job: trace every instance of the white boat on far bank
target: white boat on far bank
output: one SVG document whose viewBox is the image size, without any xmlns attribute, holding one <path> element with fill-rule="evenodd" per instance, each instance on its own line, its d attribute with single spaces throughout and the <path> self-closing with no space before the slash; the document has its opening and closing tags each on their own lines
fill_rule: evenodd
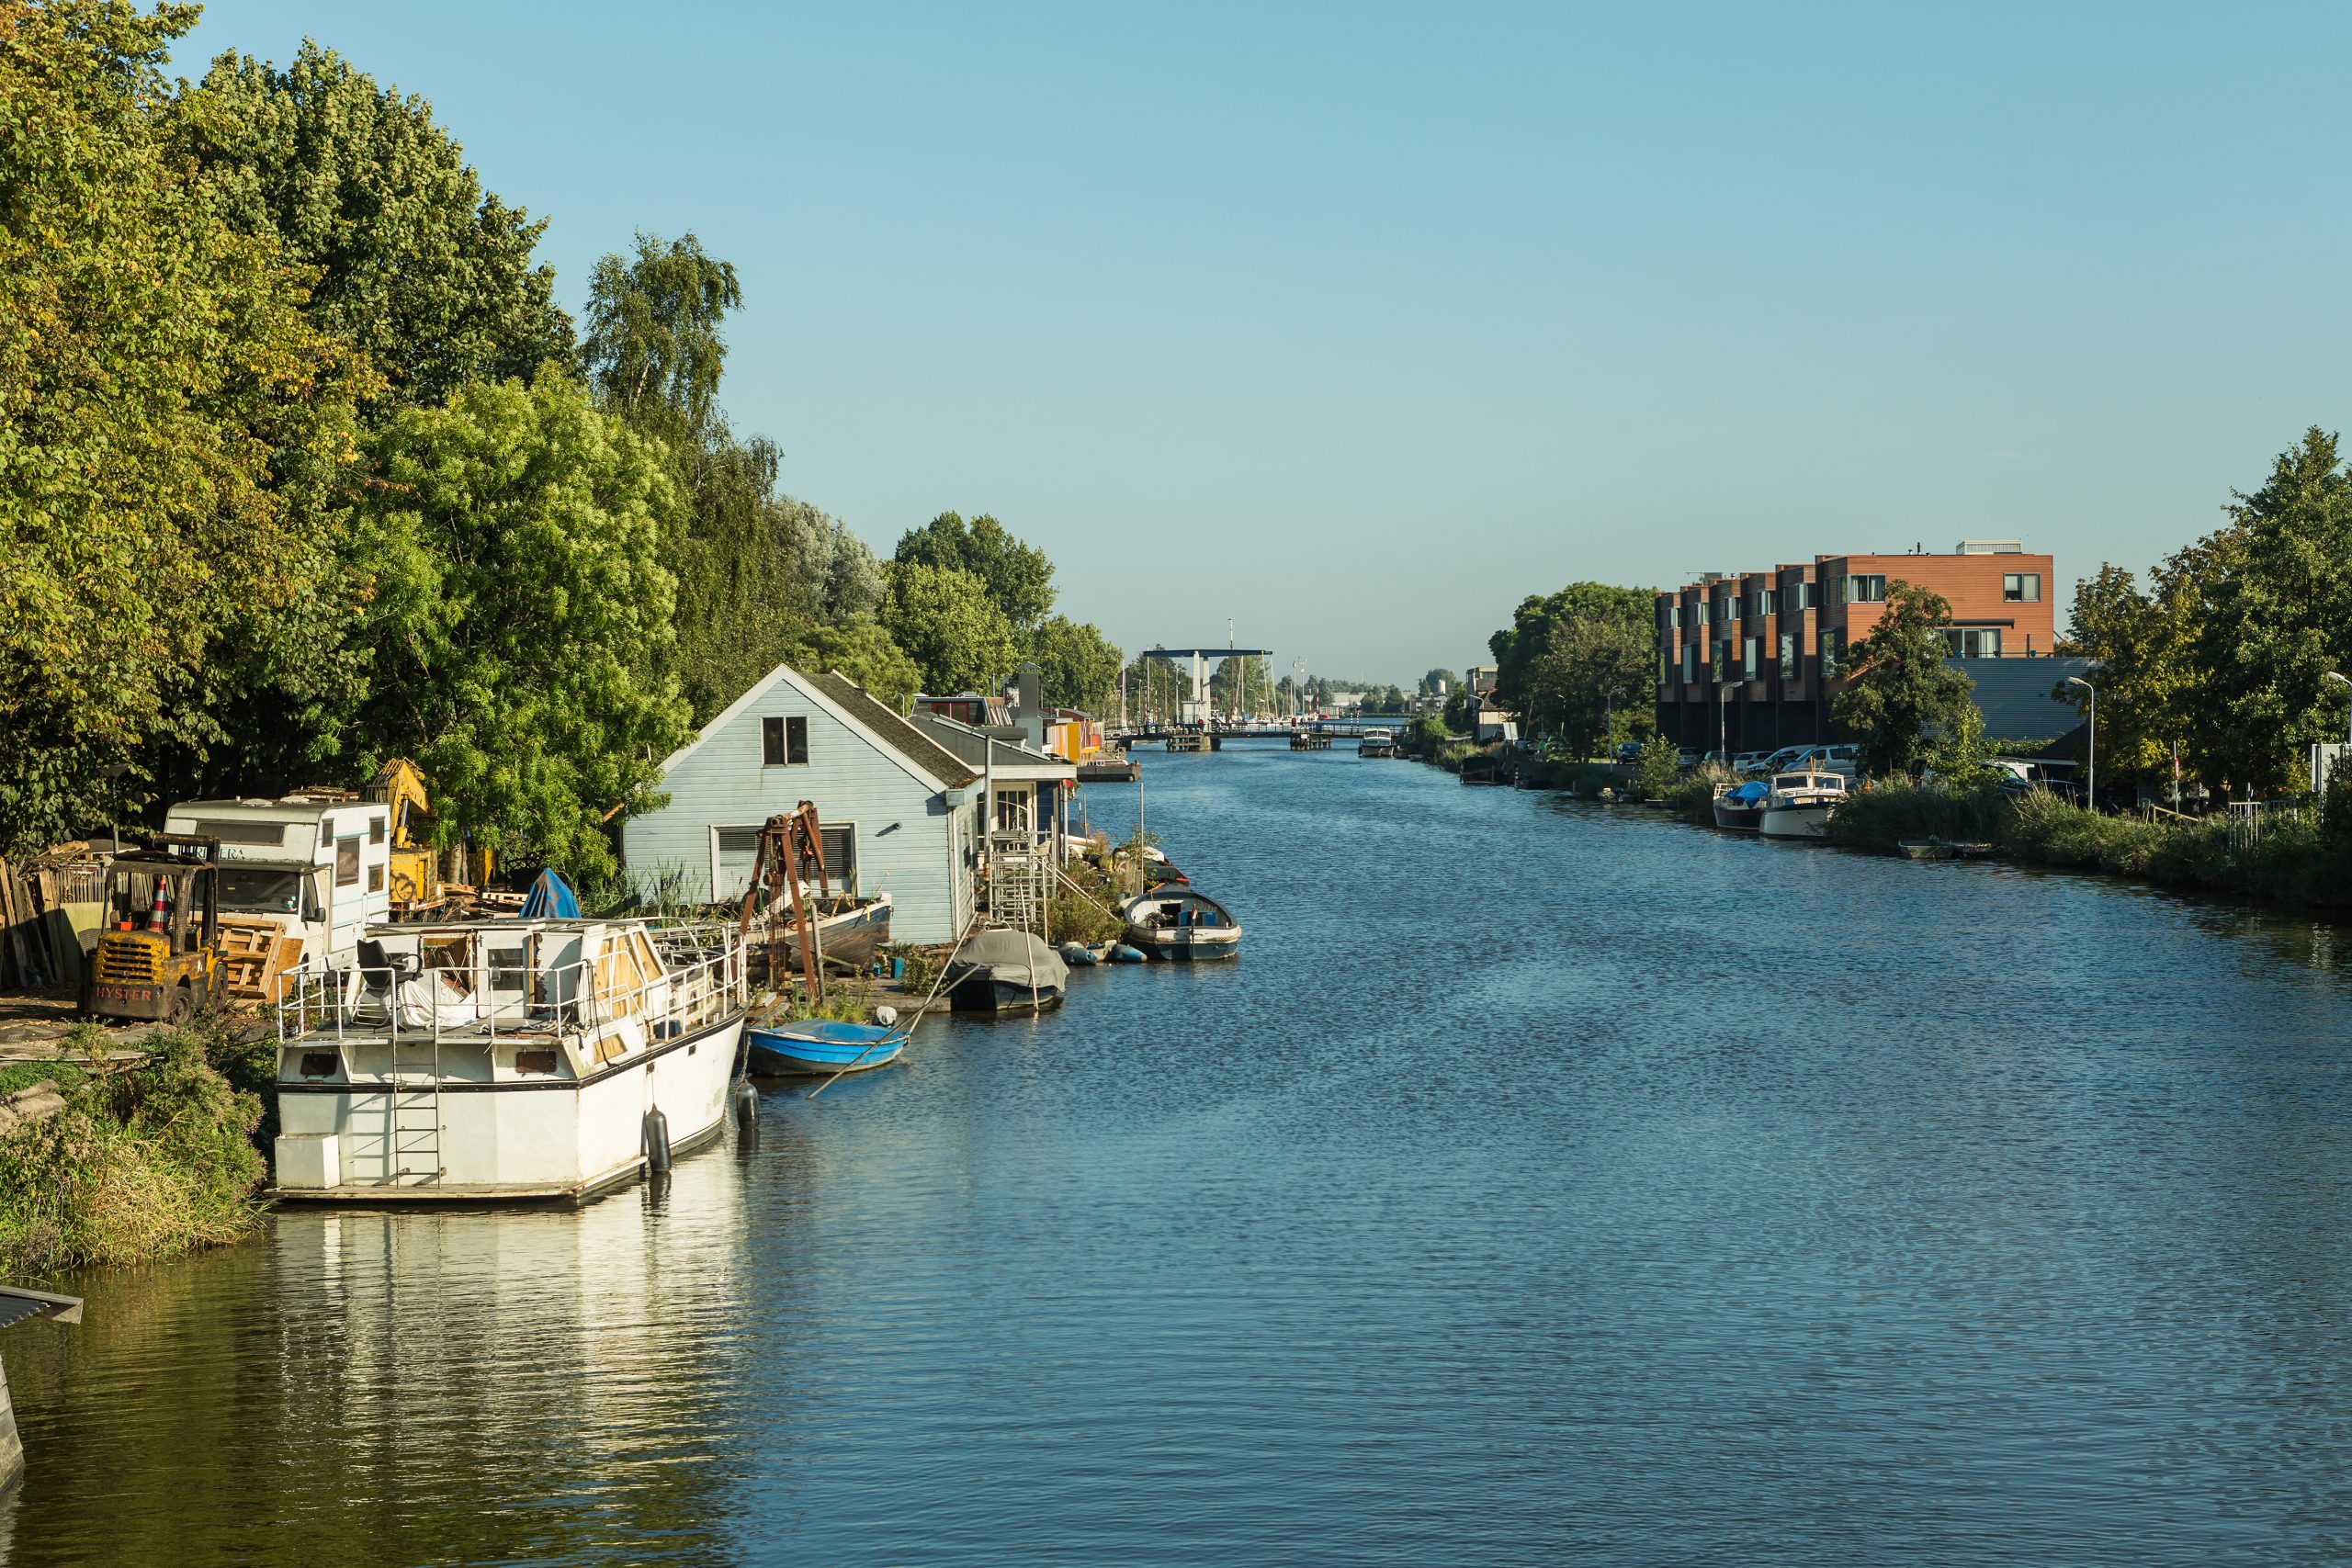
<svg viewBox="0 0 2352 1568">
<path fill-rule="evenodd" d="M 1782 773 L 1772 777 L 1757 829 L 1761 836 L 1781 838 L 1817 838 L 1825 835 L 1826 821 L 1847 796 L 1847 779 L 1840 773 L 1825 769 Z"/>
</svg>

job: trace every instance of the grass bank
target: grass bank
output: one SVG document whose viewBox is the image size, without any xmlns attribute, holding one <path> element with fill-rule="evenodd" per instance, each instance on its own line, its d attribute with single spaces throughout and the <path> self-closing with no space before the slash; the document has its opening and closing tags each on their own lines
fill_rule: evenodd
<svg viewBox="0 0 2352 1568">
<path fill-rule="evenodd" d="M 2352 800 L 2336 808 L 2284 813 L 2265 821 L 2259 833 L 2218 818 L 2178 822 L 2097 814 L 2043 792 L 2013 796 L 1996 789 L 1953 790 L 1897 784 L 1874 787 L 1845 802 L 1827 823 L 1830 840 L 1853 848 L 1892 853 L 1899 840 L 1925 839 L 1991 842 L 2002 855 L 2024 863 L 2091 870 L 2239 897 L 2328 908 L 2352 908 Z"/>
<path fill-rule="evenodd" d="M 78 1066 L 62 1063 L 12 1064 L 0 1077 L 11 1089 L 47 1078 L 57 1080 L 66 1104 L 55 1114 L 0 1136 L 0 1273 L 39 1275 L 87 1264 L 119 1264 L 175 1256 L 200 1247 L 243 1240 L 259 1225 L 261 1210 L 254 1196 L 266 1169 L 254 1135 L 266 1115 L 262 1097 L 231 1080 L 251 1076 L 250 1052 L 216 1026 L 198 1026 L 150 1034 L 138 1044 L 152 1054 L 138 1063 Z M 91 1044 L 107 1043 L 93 1027 Z"/>
</svg>

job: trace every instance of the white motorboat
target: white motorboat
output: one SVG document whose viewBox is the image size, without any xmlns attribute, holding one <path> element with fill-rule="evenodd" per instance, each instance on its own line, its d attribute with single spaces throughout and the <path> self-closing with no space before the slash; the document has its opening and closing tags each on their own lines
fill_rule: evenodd
<svg viewBox="0 0 2352 1568">
<path fill-rule="evenodd" d="M 1125 941 L 1154 959 L 1174 961 L 1230 957 L 1238 953 L 1242 927 L 1221 905 L 1184 885 L 1169 884 L 1125 900 L 1119 910 L 1125 926 Z"/>
<path fill-rule="evenodd" d="M 579 1200 L 718 1135 L 743 1031 L 746 1000 L 740 939 L 730 927 L 670 925 L 643 919 L 532 919 L 371 926 L 352 965 L 299 971 L 278 1011 L 280 1133 L 274 1145 L 277 1199 L 368 1201 Z"/>
<path fill-rule="evenodd" d="M 1827 819 L 1847 796 L 1847 781 L 1843 774 L 1824 768 L 1795 771 L 1773 775 L 1757 827 L 1761 836 L 1783 838 L 1817 838 L 1824 835 Z"/>
<path fill-rule="evenodd" d="M 1364 757 L 1390 757 L 1396 755 L 1396 739 L 1393 731 L 1386 728 L 1374 728 L 1364 731 L 1360 739 L 1359 755 Z"/>
</svg>

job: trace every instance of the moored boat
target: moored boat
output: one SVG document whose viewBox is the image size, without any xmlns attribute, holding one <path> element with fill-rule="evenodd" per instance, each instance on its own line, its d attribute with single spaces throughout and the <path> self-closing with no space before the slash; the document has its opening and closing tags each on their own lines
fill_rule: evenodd
<svg viewBox="0 0 2352 1568">
<path fill-rule="evenodd" d="M 869 966 L 889 941 L 892 908 L 891 896 L 887 892 L 865 898 L 808 896 L 808 902 L 814 907 L 817 949 L 826 965 L 862 971 Z M 787 964 L 797 966 L 800 962 L 798 938 L 787 920 L 783 927 Z"/>
<path fill-rule="evenodd" d="M 1061 1001 L 1067 989 L 1068 965 L 1051 945 L 1032 932 L 1005 929 L 981 930 L 966 940 L 950 962 L 944 976 L 944 988 L 955 1011 L 1002 1013 L 1042 1010 Z"/>
<path fill-rule="evenodd" d="M 1358 750 L 1360 756 L 1382 758 L 1395 756 L 1396 743 L 1394 731 L 1385 728 L 1375 728 L 1365 731 L 1361 738 Z"/>
<path fill-rule="evenodd" d="M 1745 831 L 1758 831 L 1770 787 L 1760 780 L 1735 785 L 1717 785 L 1713 803 L 1715 824 L 1722 829 Z"/>
<path fill-rule="evenodd" d="M 753 1076 L 828 1076 L 875 1069 L 899 1060 L 903 1052 L 908 1032 L 895 1028 L 831 1020 L 818 1019 L 747 1026 L 747 1068 Z"/>
<path fill-rule="evenodd" d="M 1815 838 L 1824 836 L 1828 818 L 1846 797 L 1846 778 L 1841 774 L 1826 769 L 1795 771 L 1773 776 L 1758 828 L 1762 836 L 1781 838 Z"/>
<path fill-rule="evenodd" d="M 550 918 L 374 925 L 357 944 L 356 964 L 299 971 L 277 1011 L 280 1132 L 275 1143 L 276 1198 L 331 1202 L 581 1200 L 718 1135 L 745 1021 L 742 951 L 732 929 L 643 920 Z"/>
<path fill-rule="evenodd" d="M 1154 959 L 1175 961 L 1227 957 L 1238 953 L 1242 926 L 1220 904 L 1190 887 L 1164 886 L 1125 900 L 1120 908 L 1126 942 Z"/>
</svg>

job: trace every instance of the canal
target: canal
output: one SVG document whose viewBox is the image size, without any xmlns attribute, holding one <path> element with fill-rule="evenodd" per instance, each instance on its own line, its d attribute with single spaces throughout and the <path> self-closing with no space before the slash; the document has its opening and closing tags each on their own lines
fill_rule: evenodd
<svg viewBox="0 0 2352 1568">
<path fill-rule="evenodd" d="M 1711 835 L 1644 812 L 1478 788 L 1408 763 L 1244 748 L 1144 761 L 1148 821 L 1174 859 L 1245 920 L 1246 955 L 1231 966 L 1081 971 L 1067 1009 L 1040 1021 L 927 1025 L 909 1065 L 808 1099 L 769 1092 L 757 1134 L 683 1161 L 672 1182 L 564 1213 L 282 1214 L 259 1242 L 169 1265 L 83 1276 L 84 1325 L 22 1325 L 2 1338 L 33 1470 L 4 1528 L 11 1562 L 1366 1563 L 2332 1562 L 2352 1556 L 2352 1157 L 2345 941 L 2335 931 L 2106 882 L 1982 864 L 1914 864 Z M 1096 826 L 1132 822 L 1135 786 L 1089 786 Z"/>
</svg>

